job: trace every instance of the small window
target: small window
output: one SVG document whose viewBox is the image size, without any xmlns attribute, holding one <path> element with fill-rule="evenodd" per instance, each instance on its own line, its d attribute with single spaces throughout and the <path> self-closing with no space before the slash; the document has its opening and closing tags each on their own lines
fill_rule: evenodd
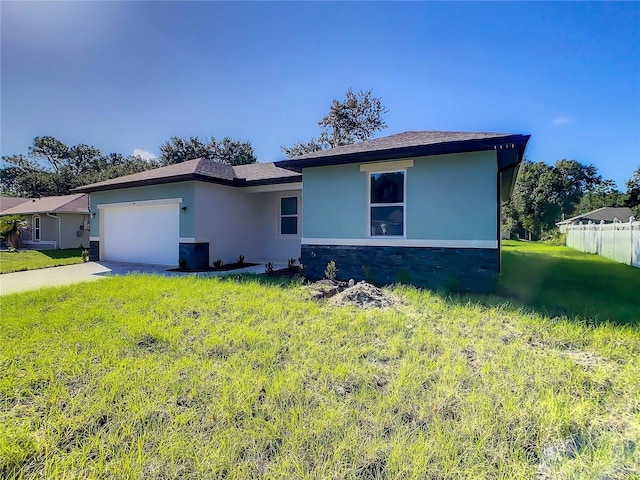
<svg viewBox="0 0 640 480">
<path fill-rule="evenodd" d="M 282 197 L 280 200 L 280 235 L 298 235 L 298 201 L 297 197 Z"/>
<path fill-rule="evenodd" d="M 404 236 L 405 181 L 405 171 L 381 173 L 370 173 L 370 228 L 371 236 Z"/>
<path fill-rule="evenodd" d="M 36 241 L 40 241 L 41 239 L 40 215 L 35 215 L 33 218 L 32 231 L 33 229 L 33 240 Z"/>
</svg>

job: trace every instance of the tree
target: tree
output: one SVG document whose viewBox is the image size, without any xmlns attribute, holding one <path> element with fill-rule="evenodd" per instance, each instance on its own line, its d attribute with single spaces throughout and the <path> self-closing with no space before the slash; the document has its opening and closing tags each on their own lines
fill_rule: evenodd
<svg viewBox="0 0 640 480">
<path fill-rule="evenodd" d="M 553 168 L 554 181 L 552 202 L 556 203 L 560 208 L 560 213 L 566 216 L 573 214 L 582 197 L 585 193 L 593 190 L 601 186 L 603 181 L 602 177 L 597 173 L 597 169 L 593 164 L 585 165 L 575 160 L 569 160 L 563 159 L 557 161 Z"/>
<path fill-rule="evenodd" d="M 318 140 L 311 138 L 311 140 L 307 142 L 297 142 L 290 147 L 283 145 L 280 147 L 282 152 L 289 158 L 290 158 L 330 148 L 327 144 L 323 144 Z"/>
<path fill-rule="evenodd" d="M 34 140 L 33 145 L 28 148 L 29 153 L 28 156 L 37 161 L 44 161 L 49 163 L 56 173 L 59 172 L 60 167 L 64 164 L 69 155 L 69 148 L 64 144 L 55 138 L 48 136 L 44 136 L 42 137 L 35 137 Z"/>
<path fill-rule="evenodd" d="M 216 146 L 216 155 L 214 160 L 231 165 L 242 165 L 256 163 L 257 159 L 254 154 L 253 148 L 250 142 L 246 141 L 233 140 L 226 136 L 222 141 L 218 142 Z"/>
<path fill-rule="evenodd" d="M 525 160 L 521 166 L 511 202 L 511 208 L 504 208 L 505 214 L 511 214 L 510 223 L 515 226 L 517 230 L 523 230 L 528 233 L 529 239 L 541 237 L 545 230 L 549 229 L 558 215 L 559 209 L 549 200 L 553 195 L 554 183 L 553 168 L 542 162 L 532 162 Z"/>
<path fill-rule="evenodd" d="M 31 197 L 49 196 L 59 194 L 58 190 L 57 173 L 51 171 L 23 155 L 13 155 L 11 156 L 3 156 L 2 159 L 6 166 L 0 169 L 0 184 L 3 194 L 18 196 Z"/>
<path fill-rule="evenodd" d="M 8 216 L 0 217 L 0 237 L 6 240 L 8 248 L 18 249 L 22 247 L 21 235 L 21 231 L 29 227 L 29 220 L 25 217 L 17 215 L 12 215 Z"/>
<path fill-rule="evenodd" d="M 381 99 L 372 96 L 372 90 L 360 91 L 356 94 L 349 88 L 345 95 L 344 101 L 333 100 L 327 115 L 317 123 L 322 129 L 318 139 L 313 138 L 307 142 L 298 142 L 290 147 L 284 145 L 280 148 L 289 158 L 307 153 L 355 143 L 370 139 L 376 132 L 385 129 L 387 126 L 383 119 L 383 115 L 388 113 L 388 109 L 381 104 Z"/>
<path fill-rule="evenodd" d="M 634 212 L 635 217 L 640 220 L 640 166 L 635 171 L 632 177 L 626 182 L 627 194 L 626 202 L 626 206 L 630 207 Z"/>
<path fill-rule="evenodd" d="M 36 197 L 68 194 L 74 188 L 88 184 L 150 169 L 159 166 L 158 161 L 148 161 L 136 156 L 127 157 L 117 154 L 104 155 L 100 150 L 90 145 L 82 144 L 69 147 L 52 136 L 34 137 L 33 145 L 29 147 L 27 155 L 2 156 L 5 165 L 0 170 L 0 183 L 3 193 L 17 196 Z"/>
<path fill-rule="evenodd" d="M 555 229 L 555 223 L 578 213 L 580 209 L 601 201 L 610 200 L 616 197 L 615 183 L 610 180 L 603 180 L 593 165 L 585 165 L 573 160 L 562 159 L 556 162 L 554 166 L 550 166 L 543 162 L 532 162 L 525 160 L 522 164 L 511 202 L 503 206 L 503 226 L 521 234 L 526 233 L 530 239 L 542 237 Z"/>
<path fill-rule="evenodd" d="M 160 147 L 161 154 L 160 161 L 162 165 L 169 165 L 199 158 L 204 158 L 231 165 L 242 165 L 257 162 L 251 143 L 247 141 L 233 140 L 226 136 L 222 141 L 218 141 L 213 137 L 202 140 L 195 136 L 188 138 L 184 138 L 173 136 L 170 141 L 163 143 Z"/>
<path fill-rule="evenodd" d="M 189 160 L 200 158 L 212 158 L 215 154 L 215 139 L 211 138 L 211 141 L 202 141 L 197 137 L 193 136 L 188 139 L 174 136 L 167 142 L 163 143 L 160 147 L 161 154 L 160 157 L 160 163 L 163 165 L 169 165 L 183 162 Z"/>
<path fill-rule="evenodd" d="M 585 192 L 576 208 L 575 213 L 580 214 L 586 213 L 604 207 L 620 207 L 625 206 L 627 196 L 618 190 L 613 180 L 602 180 L 599 184 L 595 186 L 589 191 Z"/>
</svg>

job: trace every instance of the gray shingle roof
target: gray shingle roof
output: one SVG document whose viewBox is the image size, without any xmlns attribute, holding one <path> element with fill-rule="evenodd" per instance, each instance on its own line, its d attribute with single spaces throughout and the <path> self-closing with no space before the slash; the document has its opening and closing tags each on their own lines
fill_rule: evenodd
<svg viewBox="0 0 640 480">
<path fill-rule="evenodd" d="M 410 131 L 366 141 L 311 153 L 276 162 L 276 166 L 287 168 L 298 171 L 302 168 L 310 166 L 334 165 L 362 161 L 371 161 L 405 157 L 486 150 L 495 148 L 503 144 L 514 144 L 522 154 L 530 136 L 507 133 L 475 132 L 418 131 Z"/>
<path fill-rule="evenodd" d="M 4 215 L 43 213 L 89 213 L 89 202 L 88 195 L 84 194 L 74 194 L 72 195 L 44 197 L 28 201 L 1 212 Z"/>
<path fill-rule="evenodd" d="M 14 197 L 10 197 L 0 196 L 0 212 L 11 208 L 23 203 L 27 202 L 31 200 L 31 198 Z"/>
<path fill-rule="evenodd" d="M 273 163 L 255 163 L 246 165 L 234 166 L 233 168 L 237 177 L 242 179 L 243 178 L 248 182 L 263 181 L 273 179 L 295 178 L 299 177 L 299 174 L 283 168 L 278 167 Z"/>
<path fill-rule="evenodd" d="M 292 158 L 291 160 L 341 155 L 409 147 L 430 145 L 444 143 L 484 139 L 505 137 L 513 135 L 508 133 L 466 132 L 430 131 L 410 131 L 401 133 L 326 150 L 311 153 Z"/>
<path fill-rule="evenodd" d="M 200 158 L 134 174 L 124 176 L 76 188 L 75 191 L 87 192 L 156 184 L 169 183 L 181 181 L 198 180 L 231 185 L 240 187 L 268 183 L 283 183 L 300 180 L 300 175 L 292 171 L 277 167 L 272 163 L 257 163 L 238 166 L 232 166 L 211 160 Z"/>
<path fill-rule="evenodd" d="M 560 222 L 556 223 L 556 225 L 562 225 L 581 222 L 579 221 L 587 222 L 591 220 L 595 223 L 599 223 L 600 221 L 611 222 L 616 219 L 624 223 L 628 222 L 633 213 L 631 209 L 627 207 L 604 207 L 582 214 L 578 215 Z"/>
</svg>

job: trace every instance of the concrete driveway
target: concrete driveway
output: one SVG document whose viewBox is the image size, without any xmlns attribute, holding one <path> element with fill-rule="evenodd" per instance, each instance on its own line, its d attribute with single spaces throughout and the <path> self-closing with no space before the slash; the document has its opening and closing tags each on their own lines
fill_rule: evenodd
<svg viewBox="0 0 640 480">
<path fill-rule="evenodd" d="M 106 262 L 89 262 L 78 264 L 47 268 L 22 272 L 0 274 L 0 295 L 4 295 L 17 292 L 39 289 L 45 287 L 58 286 L 102 279 L 112 275 L 123 275 L 135 273 L 156 274 L 167 276 L 180 276 L 191 275 L 206 276 L 233 275 L 243 273 L 264 273 L 264 265 L 258 265 L 236 270 L 224 272 L 200 272 L 196 273 L 167 271 L 172 267 L 157 265 L 148 265 L 128 263 Z M 274 269 L 284 268 L 284 265 L 274 265 Z"/>
</svg>

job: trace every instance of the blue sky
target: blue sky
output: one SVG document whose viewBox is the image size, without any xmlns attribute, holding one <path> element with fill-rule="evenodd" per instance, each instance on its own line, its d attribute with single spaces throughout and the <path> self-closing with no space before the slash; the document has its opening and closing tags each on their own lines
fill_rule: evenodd
<svg viewBox="0 0 640 480">
<path fill-rule="evenodd" d="M 319 135 L 318 121 L 326 114 L 333 98 L 342 98 L 347 88 L 370 90 L 390 109 L 386 117 L 388 128 L 378 136 L 413 130 L 498 131 L 533 135 L 526 154 L 530 160 L 551 163 L 564 157 L 595 164 L 604 177 L 615 179 L 620 189 L 640 164 L 640 3 L 522 3 L 394 3 L 372 2 L 341 3 L 89 2 L 1 2 L 1 155 L 25 153 L 35 136 L 52 135 L 69 145 L 87 143 L 108 152 L 129 154 L 138 149 L 159 155 L 159 146 L 172 136 L 227 136 L 251 141 L 260 162 L 283 159 L 279 146 Z"/>
</svg>

